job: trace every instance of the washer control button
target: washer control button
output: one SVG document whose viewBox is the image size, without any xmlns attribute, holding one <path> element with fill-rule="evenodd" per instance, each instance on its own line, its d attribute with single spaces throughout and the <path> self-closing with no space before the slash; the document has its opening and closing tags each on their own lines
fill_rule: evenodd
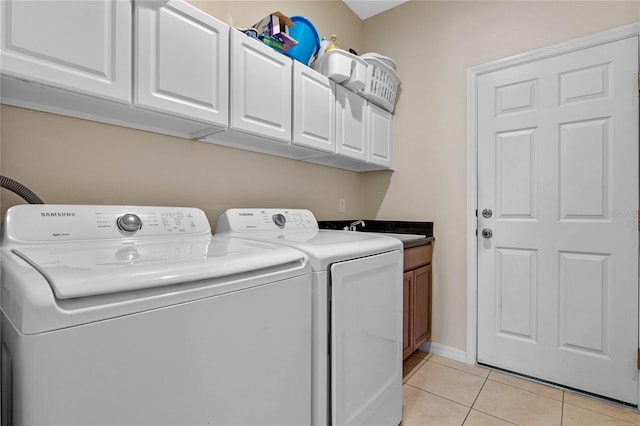
<svg viewBox="0 0 640 426">
<path fill-rule="evenodd" d="M 280 228 L 284 228 L 284 227 L 286 223 L 286 219 L 284 215 L 282 214 L 274 214 L 272 217 L 273 222 Z"/>
<path fill-rule="evenodd" d="M 119 229 L 125 232 L 133 233 L 139 230 L 142 226 L 142 222 L 139 216 L 132 214 L 128 213 L 118 217 L 116 222 Z"/>
</svg>

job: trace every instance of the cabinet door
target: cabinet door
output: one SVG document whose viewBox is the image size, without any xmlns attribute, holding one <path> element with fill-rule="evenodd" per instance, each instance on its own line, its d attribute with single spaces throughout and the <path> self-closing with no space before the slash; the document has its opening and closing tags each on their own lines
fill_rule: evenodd
<svg viewBox="0 0 640 426">
<path fill-rule="evenodd" d="M 291 128 L 292 116 L 291 112 L 292 98 L 292 60 L 286 56 L 236 30 L 231 29 L 231 62 L 230 127 L 235 130 L 239 130 L 256 135 L 290 143 L 292 135 Z"/>
<path fill-rule="evenodd" d="M 413 309 L 414 307 L 413 322 L 413 331 L 412 329 L 413 339 L 412 346 L 416 348 L 426 341 L 430 339 L 431 335 L 431 304 L 432 282 L 432 266 L 428 265 L 417 269 L 414 272 Z"/>
<path fill-rule="evenodd" d="M 350 91 L 340 85 L 336 85 L 335 89 L 336 97 L 336 151 L 339 155 L 350 158 L 363 161 L 367 161 L 369 146 L 367 138 L 367 103 L 365 99 Z"/>
<path fill-rule="evenodd" d="M 294 60 L 293 65 L 293 144 L 317 149 L 325 152 L 334 153 L 336 149 L 335 138 L 335 96 L 333 88 L 334 83 L 329 78 Z"/>
<path fill-rule="evenodd" d="M 403 273 L 403 360 L 405 359 L 413 353 L 413 340 L 411 331 L 412 327 L 413 305 L 413 299 L 414 275 L 412 271 Z"/>
<path fill-rule="evenodd" d="M 368 162 L 390 169 L 394 169 L 394 118 L 392 114 L 375 105 L 369 103 L 367 107 L 368 109 L 368 123 L 370 150 L 368 158 Z"/>
<path fill-rule="evenodd" d="M 131 99 L 131 3 L 127 1 L 104 0 L 84 1 L 67 1 L 1 0 L 0 5 L 0 61 L 4 75 L 93 96 L 129 103 Z"/>
<path fill-rule="evenodd" d="M 147 1 L 136 1 L 136 40 L 137 54 L 135 103 L 139 106 L 173 115 L 226 127 L 228 123 L 228 48 L 229 26 L 181 0 L 171 0 L 167 2 Z"/>
</svg>

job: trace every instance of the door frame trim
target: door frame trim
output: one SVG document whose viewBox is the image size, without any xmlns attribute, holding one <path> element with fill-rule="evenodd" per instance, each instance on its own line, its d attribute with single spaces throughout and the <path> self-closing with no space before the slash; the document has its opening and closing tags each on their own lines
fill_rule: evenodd
<svg viewBox="0 0 640 426">
<path fill-rule="evenodd" d="M 477 220 L 476 213 L 478 208 L 477 197 L 478 173 L 477 156 L 477 107 L 478 103 L 477 88 L 478 77 L 484 74 L 515 66 L 522 65 L 536 61 L 640 35 L 640 22 L 638 22 L 568 41 L 479 65 L 467 69 L 467 118 L 466 122 L 467 166 L 467 174 L 466 185 L 467 201 L 466 226 L 467 244 L 466 309 L 466 363 L 475 364 L 477 360 L 477 312 L 478 308 L 477 297 L 478 276 L 477 247 Z"/>
</svg>

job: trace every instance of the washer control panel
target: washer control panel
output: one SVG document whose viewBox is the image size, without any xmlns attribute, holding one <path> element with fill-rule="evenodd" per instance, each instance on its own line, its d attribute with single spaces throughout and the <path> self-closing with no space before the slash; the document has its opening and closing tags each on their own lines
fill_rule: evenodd
<svg viewBox="0 0 640 426">
<path fill-rule="evenodd" d="M 3 242 L 20 242 L 27 243 L 61 241 L 78 241 L 106 239 L 183 236 L 190 235 L 210 235 L 211 229 L 208 221 L 203 211 L 195 208 L 143 206 L 53 205 L 46 204 L 35 205 L 15 206 L 8 210 L 3 238 Z"/>
<path fill-rule="evenodd" d="M 311 211 L 304 209 L 229 209 L 221 215 L 215 230 L 216 234 L 223 233 L 237 232 L 244 233 L 261 231 L 294 230 L 301 230 L 318 229 L 318 224 L 316 219 Z"/>
</svg>

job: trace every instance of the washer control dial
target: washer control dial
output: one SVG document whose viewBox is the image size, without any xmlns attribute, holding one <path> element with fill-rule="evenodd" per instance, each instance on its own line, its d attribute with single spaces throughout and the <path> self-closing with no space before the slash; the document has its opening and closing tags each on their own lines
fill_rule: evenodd
<svg viewBox="0 0 640 426">
<path fill-rule="evenodd" d="M 133 233 L 141 229 L 142 225 L 142 221 L 138 215 L 130 213 L 127 213 L 117 218 L 116 223 L 119 229 L 125 232 Z"/>
<path fill-rule="evenodd" d="M 286 219 L 284 215 L 282 214 L 274 214 L 272 217 L 274 224 L 280 228 L 284 228 L 284 227 L 286 223 Z"/>
</svg>

